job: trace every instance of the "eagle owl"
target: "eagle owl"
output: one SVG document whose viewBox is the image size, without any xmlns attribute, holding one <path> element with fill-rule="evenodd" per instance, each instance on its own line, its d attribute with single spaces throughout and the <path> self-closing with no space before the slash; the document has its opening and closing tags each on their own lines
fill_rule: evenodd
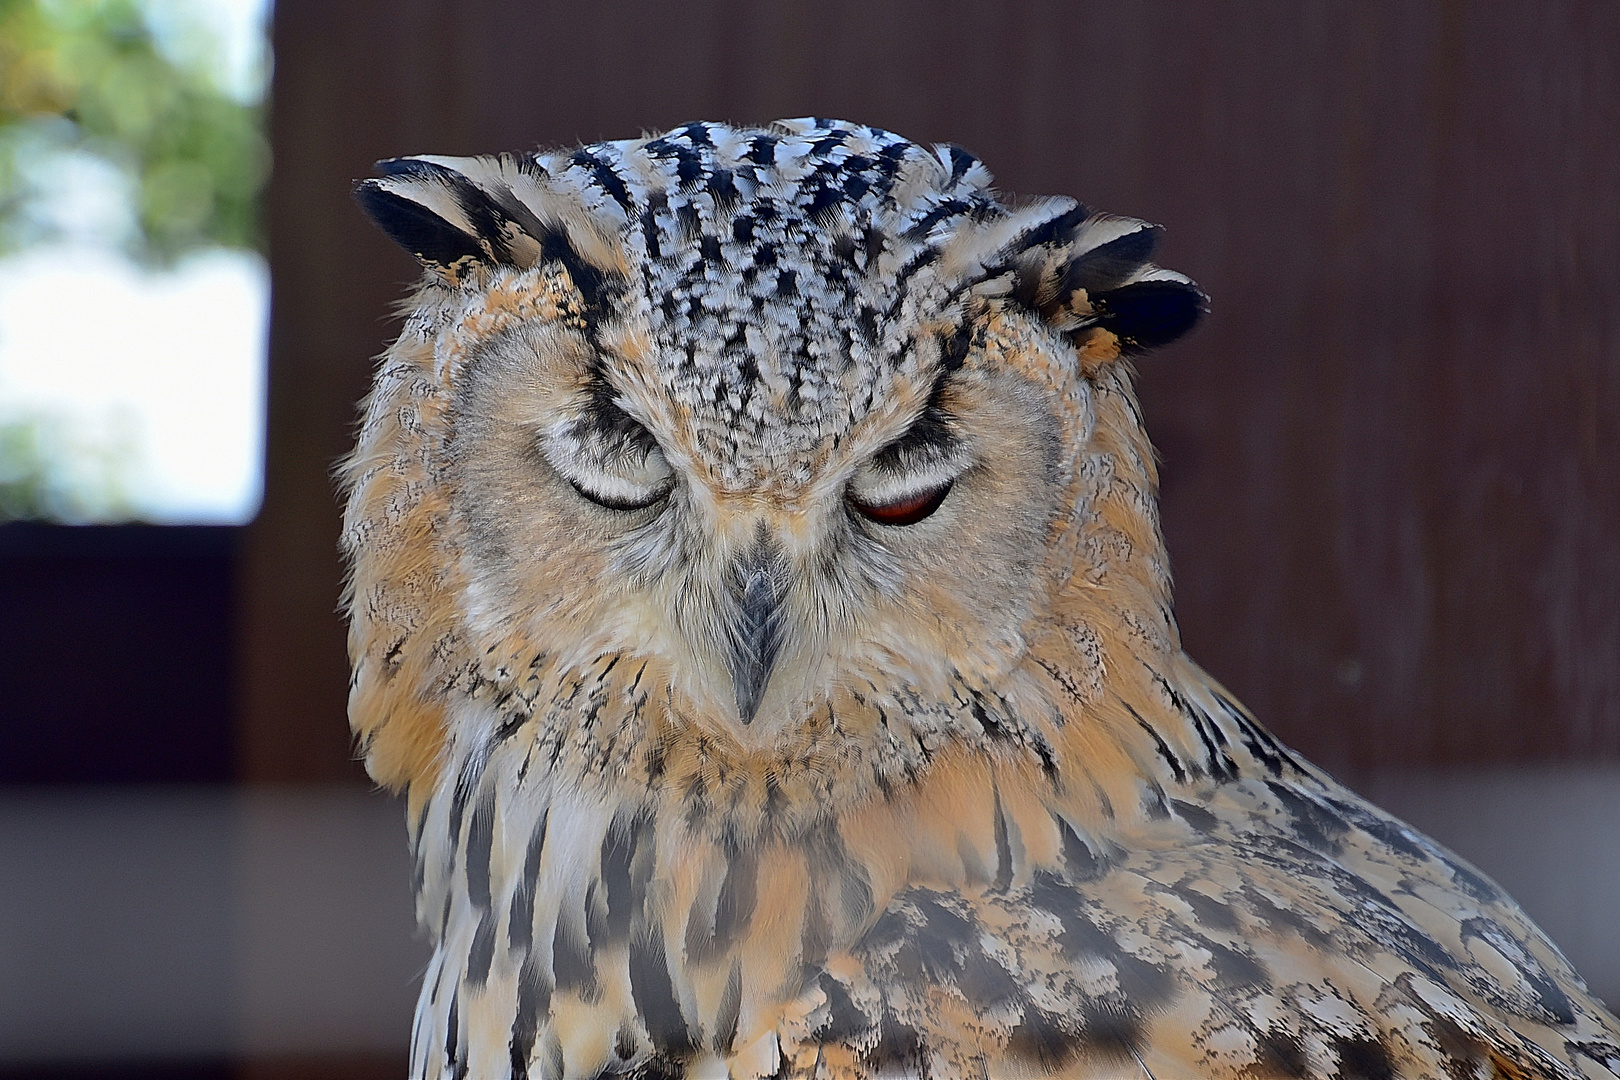
<svg viewBox="0 0 1620 1080">
<path fill-rule="evenodd" d="M 1003 202 L 975 157 L 856 124 L 808 118 L 753 129 L 698 122 L 658 136 L 534 154 L 391 159 L 355 189 L 364 211 L 426 266 L 402 332 L 381 360 L 345 476 L 353 725 L 372 776 L 406 793 L 418 915 L 434 946 L 414 1021 L 413 1078 L 1151 1078 L 1612 1078 L 1620 1069 L 1616 1022 L 1519 908 L 1469 865 L 1344 789 L 1277 741 L 1180 650 L 1157 515 L 1155 462 L 1132 389 L 1131 355 L 1172 340 L 1196 323 L 1204 297 L 1188 279 L 1149 262 L 1158 229 L 1057 198 Z"/>
</svg>

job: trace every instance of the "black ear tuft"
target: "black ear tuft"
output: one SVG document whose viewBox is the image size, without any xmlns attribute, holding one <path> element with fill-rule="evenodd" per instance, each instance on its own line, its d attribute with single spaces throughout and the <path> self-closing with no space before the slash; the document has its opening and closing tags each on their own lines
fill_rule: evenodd
<svg viewBox="0 0 1620 1080">
<path fill-rule="evenodd" d="M 382 177 L 411 176 L 418 177 L 437 176 L 449 171 L 443 167 L 420 158 L 406 157 L 397 157 L 375 161 L 373 167 Z"/>
<path fill-rule="evenodd" d="M 1098 324 L 1114 333 L 1126 351 L 1137 351 L 1155 348 L 1168 344 L 1191 330 L 1200 319 L 1207 304 L 1207 298 L 1193 283 L 1178 276 L 1159 279 L 1148 278 L 1124 285 L 1098 296 L 1095 302 L 1099 315 Z"/>
<path fill-rule="evenodd" d="M 449 269 L 468 259 L 485 259 L 485 251 L 475 237 L 447 221 L 421 202 L 386 186 L 387 181 L 363 180 L 354 185 L 353 194 L 362 209 L 383 232 L 421 261 L 432 266 Z"/>
<path fill-rule="evenodd" d="M 1149 262 L 1162 230 L 1157 226 L 1141 223 L 1140 227 L 1083 252 L 1066 265 L 1059 284 L 1059 294 L 1071 294 L 1078 288 L 1094 296 L 1120 287 Z"/>
<path fill-rule="evenodd" d="M 404 157 L 377 162 L 378 178 L 359 182 L 353 192 L 361 206 L 383 231 L 430 267 L 454 275 L 469 259 L 489 264 L 525 264 L 511 246 L 524 232 L 543 233 L 533 214 L 514 197 L 502 173 L 502 159 Z M 532 255 L 533 244 L 526 244 L 524 255 Z"/>
<path fill-rule="evenodd" d="M 1208 300 L 1189 278 L 1158 267 L 1150 261 L 1162 229 L 1138 219 L 1089 212 L 1068 200 L 1053 200 L 1038 209 L 1034 223 L 1007 246 L 1004 265 L 1014 270 L 1008 297 L 1037 313 L 1052 329 L 1069 337 L 1081 349 L 1087 365 L 1107 362 L 1107 358 L 1166 345 L 1194 327 Z"/>
</svg>

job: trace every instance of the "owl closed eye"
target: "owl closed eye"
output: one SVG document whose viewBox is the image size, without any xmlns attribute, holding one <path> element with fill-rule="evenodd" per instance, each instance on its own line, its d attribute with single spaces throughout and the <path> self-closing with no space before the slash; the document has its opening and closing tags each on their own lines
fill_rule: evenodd
<svg viewBox="0 0 1620 1080">
<path fill-rule="evenodd" d="M 645 509 L 663 500 L 675 484 L 675 475 L 653 436 L 603 393 L 580 404 L 577 417 L 560 417 L 546 427 L 540 437 L 540 447 L 547 460 L 585 499 L 611 510 L 629 511 Z"/>
</svg>

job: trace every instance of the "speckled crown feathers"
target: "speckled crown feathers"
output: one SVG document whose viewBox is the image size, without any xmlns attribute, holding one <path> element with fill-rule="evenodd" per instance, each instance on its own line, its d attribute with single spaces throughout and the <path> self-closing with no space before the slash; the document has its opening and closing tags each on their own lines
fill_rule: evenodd
<svg viewBox="0 0 1620 1080">
<path fill-rule="evenodd" d="M 976 301 L 1019 303 L 1073 341 L 1086 367 L 1175 339 L 1195 323 L 1205 300 L 1192 281 L 1149 262 L 1159 229 L 1137 219 L 1092 213 L 1069 198 L 1048 198 L 1014 211 L 996 201 L 985 166 L 958 146 L 925 147 L 880 129 L 834 120 L 802 119 L 752 129 L 696 122 L 654 138 L 598 143 L 567 151 L 461 158 L 420 156 L 381 162 L 382 177 L 358 183 L 356 198 L 386 232 L 447 282 L 482 280 L 482 271 L 547 263 L 563 267 L 579 295 L 579 317 L 587 327 L 629 314 L 647 328 L 656 347 L 659 379 L 706 451 L 712 480 L 729 491 L 803 482 L 813 471 L 819 448 L 838 441 L 877 404 L 892 399 L 893 380 L 929 368 L 934 345 L 918 349 L 919 337 L 966 322 L 960 307 Z"/>
<path fill-rule="evenodd" d="M 430 268 L 454 281 L 478 266 L 529 266 L 552 259 L 567 269 L 587 308 L 599 307 L 606 292 L 626 289 L 634 266 L 651 306 L 671 334 L 692 334 L 686 344 L 714 365 L 740 351 L 739 314 L 767 310 L 798 313 L 798 324 L 781 314 L 784 348 L 822 342 L 832 322 L 867 327 L 905 292 L 910 279 L 949 260 L 956 286 L 1004 292 L 1038 311 L 1063 333 L 1104 326 L 1129 350 L 1164 345 L 1192 328 L 1206 301 L 1190 280 L 1149 262 L 1159 229 L 1136 219 L 1094 213 L 1068 198 L 1049 198 L 1015 211 L 998 202 L 983 163 L 957 146 L 924 147 L 877 127 L 813 118 L 781 121 L 759 129 L 695 122 L 653 138 L 597 143 L 566 151 L 472 157 L 416 156 L 379 162 L 380 177 L 358 182 L 355 197 L 385 232 Z"/>
</svg>

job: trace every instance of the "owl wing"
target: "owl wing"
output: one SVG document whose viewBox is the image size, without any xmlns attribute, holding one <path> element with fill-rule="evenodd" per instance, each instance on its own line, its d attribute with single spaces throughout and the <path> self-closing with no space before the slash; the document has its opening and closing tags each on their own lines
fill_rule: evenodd
<svg viewBox="0 0 1620 1080">
<path fill-rule="evenodd" d="M 1553 945 L 1484 875 L 1425 837 L 1328 781 L 1310 776 L 1294 782 L 1244 780 L 1171 801 L 1139 842 L 1095 849 L 1070 834 L 1062 867 L 1031 870 L 1026 880 L 973 892 L 913 886 L 899 893 L 842 964 L 829 963 L 799 1046 L 816 1048 L 807 1075 L 971 1077 L 1139 1076 L 1160 1080 L 1190 1077 L 1540 1078 L 1613 1077 L 1620 1073 L 1615 1023 Z"/>
</svg>

